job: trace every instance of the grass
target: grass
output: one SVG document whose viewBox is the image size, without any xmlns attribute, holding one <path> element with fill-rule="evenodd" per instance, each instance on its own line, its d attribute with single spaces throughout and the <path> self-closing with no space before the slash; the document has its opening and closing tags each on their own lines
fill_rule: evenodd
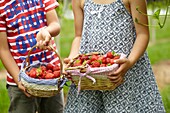
<svg viewBox="0 0 170 113">
<path fill-rule="evenodd" d="M 165 110 L 166 108 L 166 113 L 170 113 L 170 94 L 169 96 L 170 92 L 170 85 L 168 86 L 161 91 L 162 99 L 164 104 Z"/>
<path fill-rule="evenodd" d="M 9 100 L 9 99 L 5 85 L 5 80 L 0 80 L 0 113 L 7 113 L 8 112 Z"/>
<path fill-rule="evenodd" d="M 62 23 L 61 30 L 62 28 L 60 35 L 60 54 L 62 58 L 64 58 L 68 56 L 69 54 L 70 49 L 71 47 L 71 43 L 74 38 L 74 25 L 73 20 L 69 20 L 65 19 L 62 21 Z"/>
<path fill-rule="evenodd" d="M 167 60 L 170 59 L 170 51 L 169 53 L 170 47 L 170 43 L 169 45 L 170 41 L 167 41 L 163 43 L 158 44 L 160 45 L 156 44 L 148 47 L 147 52 L 148 50 L 148 54 L 150 58 L 151 64 L 154 64 L 158 62 L 163 60 Z"/>
<path fill-rule="evenodd" d="M 2 63 L 0 59 L 0 70 L 4 68 Z"/>
</svg>

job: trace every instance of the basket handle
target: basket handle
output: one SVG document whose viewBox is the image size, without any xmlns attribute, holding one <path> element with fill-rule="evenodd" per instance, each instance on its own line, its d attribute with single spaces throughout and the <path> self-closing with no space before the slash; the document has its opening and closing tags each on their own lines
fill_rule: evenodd
<svg viewBox="0 0 170 113">
<path fill-rule="evenodd" d="M 30 55 L 33 50 L 33 49 L 39 47 L 36 45 L 34 45 L 30 50 L 28 53 L 28 56 L 25 61 L 26 61 L 25 66 L 24 64 L 24 68 L 26 68 L 26 64 L 27 62 L 29 66 L 30 64 Z M 49 47 L 53 50 L 58 57 L 60 62 L 60 74 L 62 74 L 63 67 L 61 59 L 57 51 L 50 45 Z"/>
</svg>

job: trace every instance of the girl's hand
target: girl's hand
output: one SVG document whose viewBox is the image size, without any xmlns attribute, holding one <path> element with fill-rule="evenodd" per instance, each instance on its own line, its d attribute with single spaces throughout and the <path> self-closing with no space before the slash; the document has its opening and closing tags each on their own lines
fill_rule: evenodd
<svg viewBox="0 0 170 113">
<path fill-rule="evenodd" d="M 52 38 L 49 32 L 44 28 L 45 29 L 43 29 L 37 33 L 36 39 L 37 41 L 37 45 L 39 49 L 51 49 L 48 47 L 50 44 L 51 38 Z"/>
<path fill-rule="evenodd" d="M 110 72 L 112 73 L 108 75 L 108 78 L 114 83 L 119 83 L 123 81 L 124 77 L 124 76 L 128 70 L 131 66 L 130 64 L 131 64 L 129 59 L 125 58 L 121 59 L 114 60 L 116 61 L 114 62 L 120 65 L 118 69 L 116 71 L 112 72 Z"/>
</svg>

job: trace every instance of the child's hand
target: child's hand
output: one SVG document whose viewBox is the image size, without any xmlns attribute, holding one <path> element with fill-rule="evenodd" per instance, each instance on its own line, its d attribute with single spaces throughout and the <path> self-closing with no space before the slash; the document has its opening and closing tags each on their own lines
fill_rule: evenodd
<svg viewBox="0 0 170 113">
<path fill-rule="evenodd" d="M 68 78 L 72 77 L 71 76 L 70 74 L 65 71 L 65 67 L 66 69 L 68 67 L 68 63 L 69 63 L 71 59 L 69 58 L 64 58 L 63 63 L 64 61 L 63 68 L 64 66 L 63 71 L 63 72 L 67 77 Z"/>
<path fill-rule="evenodd" d="M 50 44 L 51 38 L 52 38 L 50 34 L 46 29 L 42 29 L 42 30 L 38 32 L 36 37 L 37 43 L 38 48 L 41 49 L 50 49 L 48 47 Z"/>
<path fill-rule="evenodd" d="M 64 58 L 64 63 L 67 64 L 69 63 L 71 59 L 69 58 Z"/>
<path fill-rule="evenodd" d="M 26 92 L 26 89 L 21 82 L 18 82 L 18 87 L 22 92 L 23 90 L 23 92 L 27 97 L 31 97 L 31 95 L 30 94 Z"/>
<path fill-rule="evenodd" d="M 111 81 L 115 83 L 119 83 L 123 81 L 124 77 L 124 76 L 130 67 L 131 67 L 129 59 L 125 58 L 121 59 L 118 59 L 114 62 L 120 65 L 120 67 L 115 71 L 109 75 L 108 76 L 109 79 L 111 79 Z"/>
</svg>

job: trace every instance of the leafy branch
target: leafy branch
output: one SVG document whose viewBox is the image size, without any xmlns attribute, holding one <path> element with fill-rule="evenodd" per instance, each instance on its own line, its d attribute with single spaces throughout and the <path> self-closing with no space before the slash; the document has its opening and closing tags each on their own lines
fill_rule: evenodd
<svg viewBox="0 0 170 113">
<path fill-rule="evenodd" d="M 166 14 L 164 15 L 160 15 L 160 13 L 161 9 L 157 9 L 154 13 L 155 14 L 151 15 L 146 14 L 139 10 L 139 7 L 136 7 L 136 9 L 140 14 L 148 16 L 151 16 L 152 18 L 157 20 L 157 24 L 159 25 L 149 25 L 142 23 L 136 18 L 135 17 L 135 22 L 142 25 L 147 26 L 158 27 L 163 28 L 165 25 L 167 18 L 169 15 L 168 16 L 169 6 L 170 0 L 167 1 L 168 6 L 166 8 Z M 163 22 L 164 23 L 161 23 L 160 18 L 160 16 L 165 16 Z"/>
</svg>

